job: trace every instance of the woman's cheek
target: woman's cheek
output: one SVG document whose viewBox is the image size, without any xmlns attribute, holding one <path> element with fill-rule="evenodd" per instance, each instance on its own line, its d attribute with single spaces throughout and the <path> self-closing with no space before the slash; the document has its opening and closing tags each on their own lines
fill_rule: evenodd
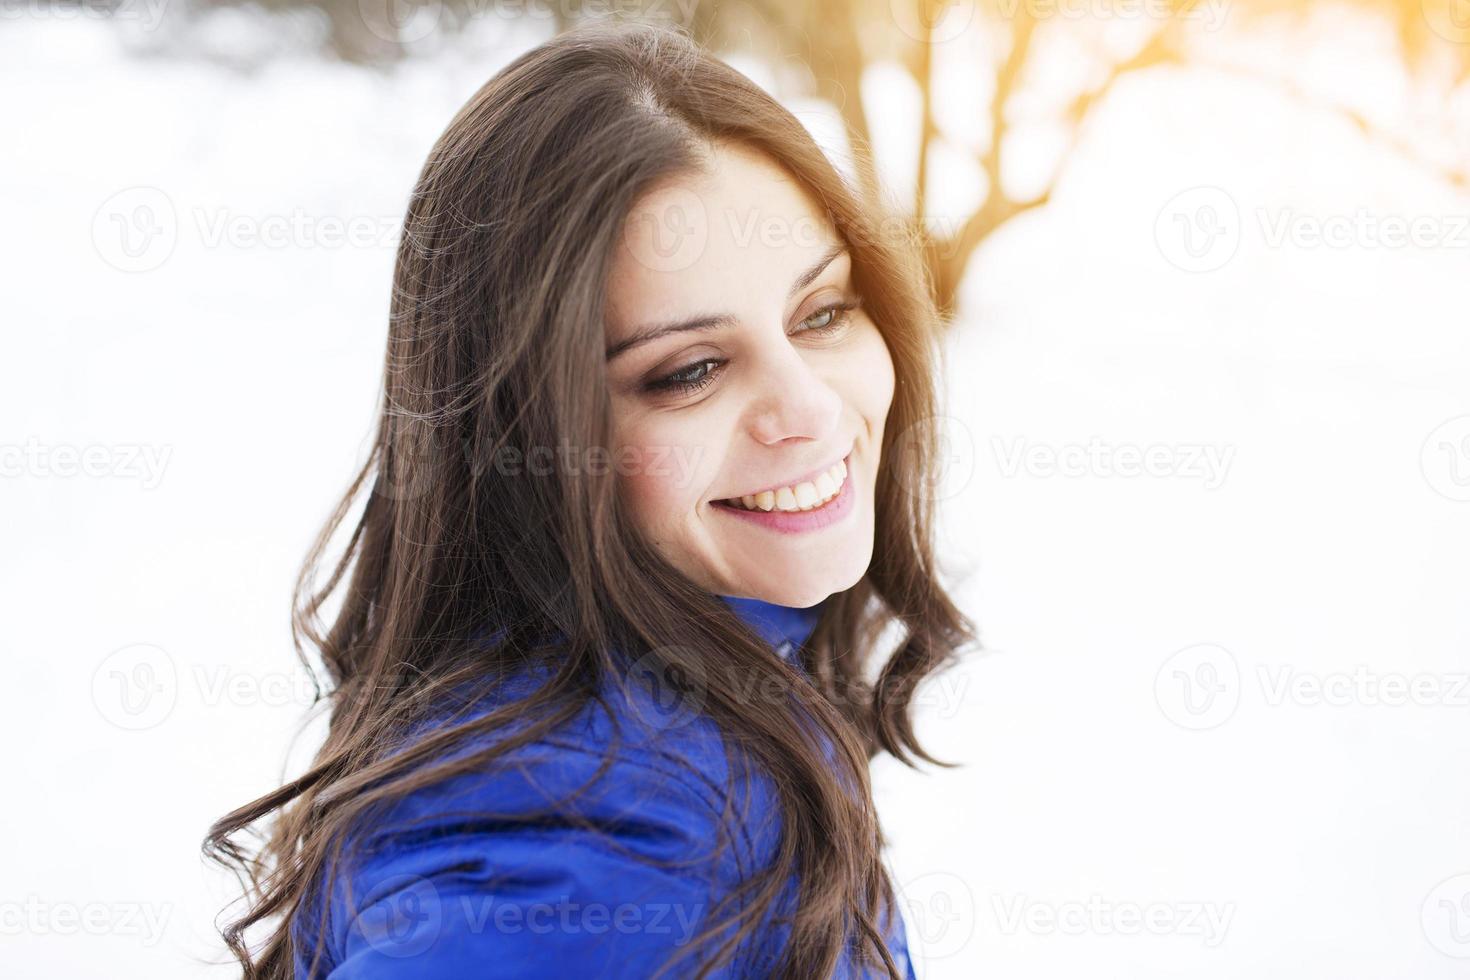
<svg viewBox="0 0 1470 980">
<path fill-rule="evenodd" d="M 891 405 L 896 383 L 896 374 L 888 347 L 876 325 L 865 316 L 862 320 L 861 340 L 851 348 L 852 362 L 843 374 L 850 379 L 863 379 L 853 393 L 860 412 L 877 436 L 881 432 Z"/>
<path fill-rule="evenodd" d="M 698 501 L 698 480 L 705 454 L 704 447 L 677 434 L 652 428 L 626 434 L 618 449 L 618 457 L 624 464 L 620 478 L 622 491 L 645 532 L 652 532 L 677 523 L 693 512 Z"/>
</svg>

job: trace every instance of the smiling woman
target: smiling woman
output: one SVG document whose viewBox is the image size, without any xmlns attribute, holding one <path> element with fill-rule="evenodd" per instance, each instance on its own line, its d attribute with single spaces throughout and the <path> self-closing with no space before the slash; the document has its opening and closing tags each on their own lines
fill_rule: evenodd
<svg viewBox="0 0 1470 980">
<path fill-rule="evenodd" d="M 702 149 L 698 171 L 648 194 L 635 205 L 611 268 L 608 296 L 608 372 L 616 440 L 621 447 L 679 447 L 699 463 L 690 481 L 634 473 L 623 486 L 631 513 L 640 526 L 661 541 L 664 558 L 704 589 L 807 608 L 858 583 L 869 566 L 873 547 L 874 497 L 881 445 L 894 388 L 894 367 L 888 348 L 854 288 L 851 252 L 811 194 L 769 156 L 736 143 L 715 143 Z M 679 232 L 698 248 L 669 248 L 667 229 L 675 214 L 684 222 Z"/>
<path fill-rule="evenodd" d="M 909 717 L 914 687 L 975 637 L 936 577 L 932 549 L 934 362 L 938 318 L 910 243 L 888 238 L 797 120 L 766 93 L 674 31 L 600 26 L 573 31 L 520 57 L 470 99 L 432 150 L 412 195 L 396 266 L 381 417 L 373 454 L 321 536 L 302 573 L 294 621 L 300 645 L 321 653 L 330 731 L 307 773 L 218 820 L 206 840 L 207 852 L 247 875 L 252 887 L 223 935 L 249 977 L 682 976 L 763 977 L 912 976 L 902 915 L 884 868 L 867 768 L 876 753 L 926 760 Z M 366 488 L 348 544 L 319 589 L 313 573 Z M 569 447 L 594 447 L 571 468 L 502 466 Z M 237 840 L 257 830 L 268 836 L 258 851 Z M 891 626 L 897 641 L 884 655 L 875 639 Z M 341 598 L 327 629 L 320 610 Z"/>
</svg>

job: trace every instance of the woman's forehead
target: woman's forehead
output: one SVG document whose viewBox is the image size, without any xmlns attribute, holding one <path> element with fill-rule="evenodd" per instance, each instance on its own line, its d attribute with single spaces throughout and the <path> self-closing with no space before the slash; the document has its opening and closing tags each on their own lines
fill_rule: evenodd
<svg viewBox="0 0 1470 980">
<path fill-rule="evenodd" d="M 760 153 L 741 147 L 725 146 L 712 159 L 710 169 L 669 182 L 646 195 L 629 212 L 609 279 L 609 317 L 612 327 L 628 327 L 637 322 L 699 313 L 687 307 L 690 302 L 718 303 L 720 311 L 737 304 L 785 301 L 788 285 L 817 258 L 842 243 L 833 226 L 794 177 Z"/>
</svg>

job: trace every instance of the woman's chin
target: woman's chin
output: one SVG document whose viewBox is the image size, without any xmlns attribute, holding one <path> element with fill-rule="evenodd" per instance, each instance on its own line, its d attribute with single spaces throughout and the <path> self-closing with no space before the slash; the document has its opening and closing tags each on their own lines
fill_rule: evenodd
<svg viewBox="0 0 1470 980">
<path fill-rule="evenodd" d="M 814 563 L 812 567 L 794 567 L 789 564 L 777 574 L 772 574 L 769 568 L 752 569 L 728 594 L 738 594 L 789 607 L 805 608 L 818 604 L 833 594 L 847 590 L 859 581 L 867 569 L 868 560 L 837 563 L 826 562 Z"/>
</svg>

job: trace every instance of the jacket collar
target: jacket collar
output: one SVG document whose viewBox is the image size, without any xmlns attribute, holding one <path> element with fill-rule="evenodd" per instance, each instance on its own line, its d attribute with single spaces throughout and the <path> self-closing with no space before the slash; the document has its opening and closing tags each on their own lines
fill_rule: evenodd
<svg viewBox="0 0 1470 980">
<path fill-rule="evenodd" d="M 825 605 L 825 601 L 810 607 L 790 607 L 752 598 L 720 595 L 736 614 L 785 659 L 792 660 L 794 650 L 809 638 Z M 506 631 L 503 627 L 492 629 L 487 623 L 475 631 L 475 638 L 480 639 L 490 633 L 490 643 L 497 643 Z"/>
<path fill-rule="evenodd" d="M 820 603 L 810 607 L 790 607 L 753 598 L 719 595 L 740 618 L 750 626 L 784 658 L 791 659 L 795 649 L 808 639 L 815 627 L 824 605 Z"/>
</svg>

